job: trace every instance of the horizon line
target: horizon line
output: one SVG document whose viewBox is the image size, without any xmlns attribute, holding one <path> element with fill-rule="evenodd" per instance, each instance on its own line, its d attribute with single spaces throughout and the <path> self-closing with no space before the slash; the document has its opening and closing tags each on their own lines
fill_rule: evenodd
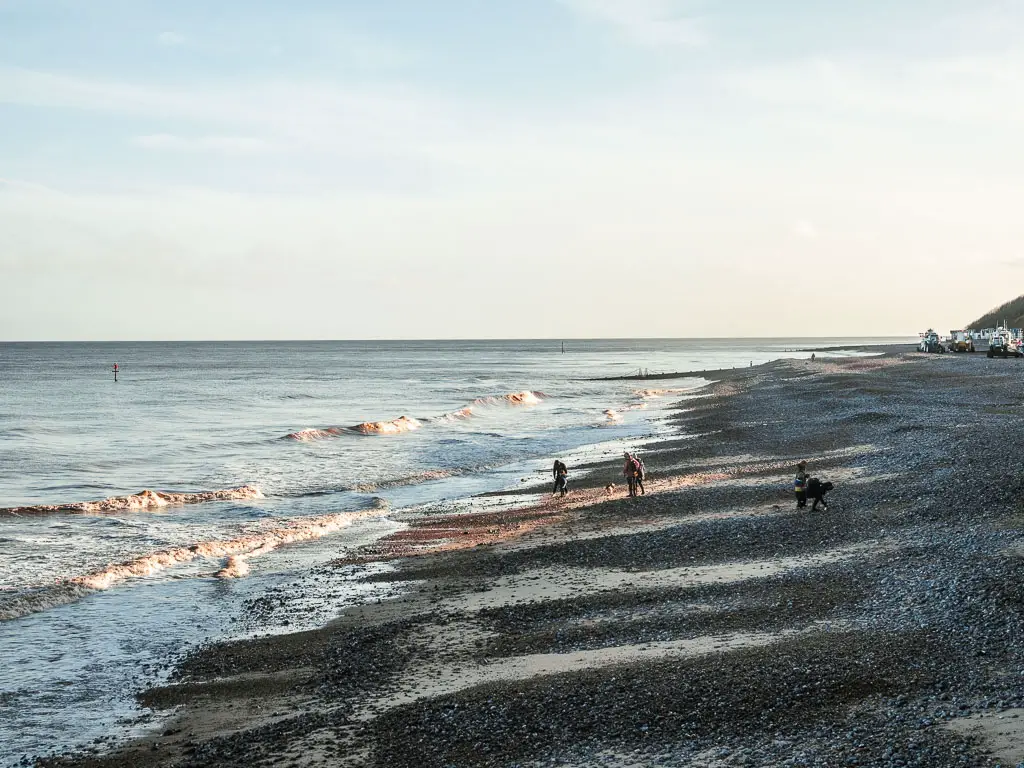
<svg viewBox="0 0 1024 768">
<path fill-rule="evenodd" d="M 402 338 L 398 337 L 376 338 L 201 338 L 160 339 L 34 339 L 0 340 L 0 344 L 73 344 L 178 343 L 344 343 L 470 342 L 531 341 L 571 342 L 614 341 L 710 341 L 733 340 L 767 341 L 782 340 L 868 340 L 913 339 L 918 337 L 919 333 L 909 334 L 875 335 L 846 335 L 838 334 L 819 336 L 784 335 L 780 336 L 654 336 L 594 337 L 486 337 L 464 338 L 451 337 L 433 338 Z"/>
</svg>

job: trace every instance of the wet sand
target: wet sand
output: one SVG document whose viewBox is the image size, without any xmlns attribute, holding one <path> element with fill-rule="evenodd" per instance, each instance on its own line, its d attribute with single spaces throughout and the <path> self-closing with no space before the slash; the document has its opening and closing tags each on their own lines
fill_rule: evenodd
<svg viewBox="0 0 1024 768">
<path fill-rule="evenodd" d="M 70 756 L 45 763 L 81 766 L 649 766 L 989 766 L 1020 761 L 1019 709 L 1024 707 L 1024 541 L 1019 460 L 1024 444 L 1024 363 L 964 355 L 929 356 L 888 348 L 882 358 L 783 362 L 718 374 L 706 397 L 686 400 L 673 418 L 687 435 L 650 444 L 644 452 L 650 476 L 644 498 L 625 499 L 618 460 L 574 469 L 570 496 L 552 500 L 547 482 L 526 488 L 518 508 L 479 504 L 482 511 L 408 516 L 408 527 L 336 565 L 367 570 L 366 579 L 400 588 L 400 597 L 352 607 L 322 630 L 213 645 L 191 655 L 176 670 L 172 684 L 143 693 L 141 702 L 166 716 L 151 736 L 102 754 Z M 812 474 L 836 483 L 827 511 L 796 510 L 790 487 L 793 465 L 805 457 Z M 382 559 L 395 567 L 381 574 L 368 566 Z"/>
</svg>

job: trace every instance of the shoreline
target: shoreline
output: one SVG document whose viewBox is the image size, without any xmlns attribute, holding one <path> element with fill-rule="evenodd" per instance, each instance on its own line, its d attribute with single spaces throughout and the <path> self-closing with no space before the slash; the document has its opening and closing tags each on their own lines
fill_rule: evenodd
<svg viewBox="0 0 1024 768">
<path fill-rule="evenodd" d="M 610 377 L 598 377 L 583 379 L 581 381 L 633 381 L 679 379 L 685 378 L 696 379 L 712 376 L 722 378 L 744 374 L 751 375 L 753 371 L 779 361 L 766 362 L 753 366 L 722 369 L 712 369 L 696 371 L 659 373 L 643 375 L 629 375 Z"/>
<path fill-rule="evenodd" d="M 780 358 L 774 360 L 746 367 L 739 366 L 731 368 L 670 372 L 641 375 L 628 375 L 609 377 L 597 377 L 582 379 L 586 381 L 628 381 L 665 380 L 685 378 L 700 378 L 713 377 L 717 380 L 722 380 L 728 377 L 741 376 L 772 365 L 795 362 L 804 358 Z M 913 344 L 879 344 L 875 345 L 855 345 L 824 347 L 802 348 L 786 351 L 808 353 L 853 351 L 879 353 L 884 355 L 911 352 L 914 348 Z M 844 358 L 827 358 L 831 360 Z"/>
<path fill-rule="evenodd" d="M 400 597 L 352 607 L 321 630 L 210 645 L 186 657 L 169 684 L 143 693 L 140 701 L 161 712 L 180 707 L 155 733 L 102 755 L 46 759 L 42 766 L 325 765 L 405 766 L 562 764 L 567 765 L 812 765 L 993 765 L 978 738 L 1024 703 L 1018 684 L 1024 660 L 1013 641 L 1024 628 L 1024 549 L 1013 455 L 1024 446 L 1024 436 L 1007 417 L 1009 393 L 1023 394 L 1014 367 L 1001 361 L 887 352 L 882 357 L 779 361 L 724 376 L 670 417 L 694 436 L 661 437 L 642 450 L 651 474 L 647 497 L 624 499 L 615 461 L 574 477 L 571 497 L 504 510 L 424 516 L 340 568 L 387 560 L 394 568 L 366 580 L 405 587 Z M 837 483 L 828 512 L 796 512 L 789 487 L 793 466 L 800 457 L 811 460 L 810 472 Z M 975 484 L 971 472 L 1008 478 L 1003 483 Z M 1004 744 L 1002 760 L 1024 760 Z M 949 402 L 963 403 L 951 417 Z"/>
</svg>

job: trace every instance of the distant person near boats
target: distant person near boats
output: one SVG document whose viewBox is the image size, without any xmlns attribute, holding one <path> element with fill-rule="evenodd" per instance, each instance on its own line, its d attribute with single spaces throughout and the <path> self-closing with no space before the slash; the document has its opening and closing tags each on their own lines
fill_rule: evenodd
<svg viewBox="0 0 1024 768">
<path fill-rule="evenodd" d="M 556 459 L 554 463 L 553 470 L 554 485 L 552 494 L 560 492 L 561 496 L 565 496 L 567 492 L 567 467 L 565 463 Z"/>
</svg>

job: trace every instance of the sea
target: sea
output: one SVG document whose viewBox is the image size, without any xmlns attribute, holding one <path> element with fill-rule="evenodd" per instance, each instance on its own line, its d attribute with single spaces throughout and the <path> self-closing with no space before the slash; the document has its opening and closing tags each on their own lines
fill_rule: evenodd
<svg viewBox="0 0 1024 768">
<path fill-rule="evenodd" d="M 908 340 L 859 338 L 795 339 L 27 343 L 0 343 L 0 766 L 70 750 L 93 750 L 154 725 L 134 694 L 165 679 L 174 660 L 203 643 L 321 626 L 350 604 L 392 597 L 391 587 L 366 584 L 366 569 L 330 568 L 330 563 L 403 527 L 402 518 L 421 509 L 487 510 L 502 499 L 493 493 L 544 479 L 557 456 L 574 466 L 673 433 L 666 417 L 679 400 L 699 396 L 709 370 L 746 367 L 776 359 L 849 354 L 854 347 Z M 600 380 L 640 374 L 683 373 L 674 379 Z"/>
</svg>

